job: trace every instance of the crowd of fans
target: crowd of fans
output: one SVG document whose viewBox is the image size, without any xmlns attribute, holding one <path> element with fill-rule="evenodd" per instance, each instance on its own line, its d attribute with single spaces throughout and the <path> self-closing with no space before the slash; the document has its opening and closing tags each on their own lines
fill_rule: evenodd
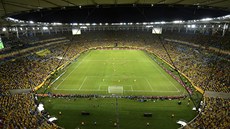
<svg viewBox="0 0 230 129">
<path fill-rule="evenodd" d="M 128 47 L 130 46 L 142 48 L 151 51 L 158 56 L 174 66 L 188 77 L 195 85 L 205 90 L 230 93 L 229 85 L 230 77 L 229 75 L 230 71 L 229 65 L 230 67 L 228 56 L 223 56 L 217 53 L 210 52 L 210 51 L 173 42 L 167 42 L 158 36 L 150 34 L 150 32 L 129 31 L 111 32 L 99 32 L 88 32 L 76 37 L 69 36 L 70 42 L 62 44 L 57 44 L 46 48 L 51 52 L 45 56 L 40 56 L 35 53 L 27 53 L 24 55 L 14 59 L 0 63 L 0 104 L 1 108 L 0 121 L 0 127 L 9 128 L 32 128 L 41 126 L 45 128 L 53 125 L 48 124 L 42 120 L 39 114 L 34 113 L 36 106 L 35 106 L 32 94 L 27 94 L 13 95 L 9 94 L 9 90 L 16 89 L 33 89 L 44 81 L 48 75 L 60 66 L 81 52 L 89 48 L 102 46 L 111 47 Z M 214 121 L 218 125 L 219 120 L 216 120 L 215 117 L 225 113 L 226 115 L 226 110 L 229 110 L 229 100 L 223 100 L 220 98 L 216 99 L 206 98 L 206 106 L 200 117 L 191 125 L 194 127 L 201 127 L 201 125 L 205 127 L 215 127 L 215 125 L 209 124 L 204 124 L 207 121 Z M 225 122 L 220 122 L 222 127 L 229 126 L 229 117 L 221 117 Z M 211 107 L 216 114 L 208 114 Z M 217 110 L 218 105 L 223 106 L 222 110 Z M 187 40 L 187 36 L 179 38 L 182 40 Z M 203 123 L 196 122 L 198 121 L 203 122 Z M 228 108 L 225 108 L 227 104 Z M 198 43 L 199 39 L 196 40 Z"/>
<path fill-rule="evenodd" d="M 221 32 L 214 34 L 211 36 L 208 34 L 206 35 L 198 33 L 197 34 L 191 33 L 180 33 L 176 32 L 170 33 L 172 32 L 168 32 L 165 34 L 165 38 L 174 39 L 188 42 L 193 43 L 204 46 L 205 47 L 212 47 L 219 48 L 225 50 L 230 50 L 230 43 L 229 38 L 230 36 L 227 32 L 225 36 L 222 36 L 222 32 Z"/>
<path fill-rule="evenodd" d="M 57 128 L 55 125 L 47 123 L 42 117 L 42 115 L 41 113 L 37 111 L 36 106 L 34 99 L 33 94 L 29 93 L 27 94 L 17 94 L 9 96 L 1 96 L 0 99 L 0 127 L 6 129 L 31 129 L 40 128 L 42 129 L 43 127 L 48 129 L 49 128 Z"/>
<path fill-rule="evenodd" d="M 191 123 L 187 126 L 189 127 L 202 129 L 203 128 L 208 128 L 206 129 L 213 128 L 217 128 L 226 129 L 230 127 L 230 117 L 229 112 L 230 106 L 229 99 L 218 98 L 210 97 L 204 97 L 204 102 L 205 102 L 203 106 L 202 110 L 198 117 Z"/>
</svg>

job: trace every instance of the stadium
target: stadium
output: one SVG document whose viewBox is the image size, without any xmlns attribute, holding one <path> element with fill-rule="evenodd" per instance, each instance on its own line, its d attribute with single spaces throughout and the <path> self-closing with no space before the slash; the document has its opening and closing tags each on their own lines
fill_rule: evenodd
<svg viewBox="0 0 230 129">
<path fill-rule="evenodd" d="M 230 128 L 230 46 L 230 2 L 226 0 L 77 0 L 1 0 L 0 9 L 0 118 L 0 128 L 5 129 L 177 129 L 226 129 Z"/>
</svg>

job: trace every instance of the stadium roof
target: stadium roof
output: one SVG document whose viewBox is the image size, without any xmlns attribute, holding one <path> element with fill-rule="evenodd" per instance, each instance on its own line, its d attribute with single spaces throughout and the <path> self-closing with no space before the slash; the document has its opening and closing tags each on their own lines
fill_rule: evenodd
<svg viewBox="0 0 230 129">
<path fill-rule="evenodd" d="M 142 6 L 149 7 L 166 7 L 171 8 L 176 7 L 182 8 L 182 10 L 177 10 L 176 15 L 179 12 L 183 11 L 185 15 L 189 15 L 192 13 L 187 13 L 183 8 L 190 8 L 189 12 L 190 11 L 194 13 L 198 10 L 206 9 L 206 13 L 208 10 L 212 15 L 209 16 L 212 17 L 219 16 L 227 14 L 230 10 L 230 0 L 1 0 L 0 6 L 0 10 L 1 22 L 2 23 L 4 17 L 11 16 L 18 14 L 24 14 L 29 13 L 35 16 L 31 18 L 32 20 L 45 21 L 50 19 L 36 18 L 35 12 L 39 15 L 45 15 L 39 12 L 45 12 L 49 11 L 52 13 L 57 13 L 52 10 L 70 10 L 76 8 L 80 9 L 89 8 L 107 8 L 98 12 L 108 11 L 108 7 L 109 8 L 119 7 L 120 12 L 125 12 L 130 11 L 121 7 L 128 6 L 130 10 L 130 5 L 131 6 L 136 7 L 136 6 L 140 7 L 140 15 L 142 15 L 141 13 L 147 11 Z M 16 18 L 28 19 L 29 20 L 28 16 L 32 15 L 17 15 Z M 68 20 L 61 20 L 61 22 L 71 22 L 74 20 L 70 19 Z M 200 18 L 198 17 L 190 17 L 193 18 Z M 148 11 L 147 14 L 143 14 L 148 16 Z M 217 12 L 213 12 L 214 9 Z M 65 15 L 62 12 L 61 15 Z M 166 11 L 164 10 L 158 10 L 161 11 Z M 84 12 L 89 12 L 88 10 Z M 220 10 L 223 12 L 218 12 Z M 201 16 L 206 16 L 205 14 Z M 171 12 L 170 8 L 169 12 Z M 77 11 L 81 13 L 81 11 Z M 174 14 L 169 14 L 172 15 Z M 96 19 L 91 19 L 94 20 Z M 121 20 L 123 19 L 118 19 Z"/>
</svg>

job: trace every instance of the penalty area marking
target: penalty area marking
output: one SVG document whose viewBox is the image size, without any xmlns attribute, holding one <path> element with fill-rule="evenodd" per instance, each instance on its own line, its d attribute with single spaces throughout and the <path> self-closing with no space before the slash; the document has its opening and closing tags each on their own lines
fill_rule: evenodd
<svg viewBox="0 0 230 129">
<path fill-rule="evenodd" d="M 77 90 L 81 90 L 81 89 L 87 78 L 87 77 L 86 75 L 81 85 L 80 84 L 80 88 Z"/>
<path fill-rule="evenodd" d="M 153 89 L 149 81 L 147 80 L 149 79 L 144 78 L 147 82 L 151 90 L 152 92 L 153 90 Z"/>
<path fill-rule="evenodd" d="M 83 60 L 80 62 L 79 63 L 76 67 L 75 65 L 75 67 L 62 81 L 53 89 L 56 89 L 57 91 L 58 88 L 66 79 L 68 77 L 80 66 L 81 63 L 82 65 Z M 87 58 L 85 57 L 89 56 L 89 53 L 87 53 L 87 55 L 83 58 Z"/>
<path fill-rule="evenodd" d="M 57 90 L 58 88 L 66 79 L 67 78 L 79 67 L 82 62 L 81 62 L 67 75 L 55 88 L 53 88 Z"/>
</svg>

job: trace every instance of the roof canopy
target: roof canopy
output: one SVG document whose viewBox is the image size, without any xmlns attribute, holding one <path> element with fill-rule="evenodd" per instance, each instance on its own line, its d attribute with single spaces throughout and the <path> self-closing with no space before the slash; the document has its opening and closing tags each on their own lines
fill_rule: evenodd
<svg viewBox="0 0 230 129">
<path fill-rule="evenodd" d="M 187 8 L 191 7 L 199 9 L 216 9 L 221 10 L 230 11 L 230 1 L 228 0 L 1 0 L 0 7 L 0 15 L 3 19 L 3 17 L 11 16 L 17 14 L 32 12 L 38 12 L 46 10 L 57 10 L 57 9 L 61 10 L 77 8 L 83 8 L 88 7 L 93 8 L 91 7 L 98 8 L 104 8 L 119 7 L 125 5 L 134 6 L 132 7 L 139 6 L 137 7 L 142 6 L 140 7 L 146 6 L 150 7 L 161 6 L 176 7 Z"/>
</svg>

